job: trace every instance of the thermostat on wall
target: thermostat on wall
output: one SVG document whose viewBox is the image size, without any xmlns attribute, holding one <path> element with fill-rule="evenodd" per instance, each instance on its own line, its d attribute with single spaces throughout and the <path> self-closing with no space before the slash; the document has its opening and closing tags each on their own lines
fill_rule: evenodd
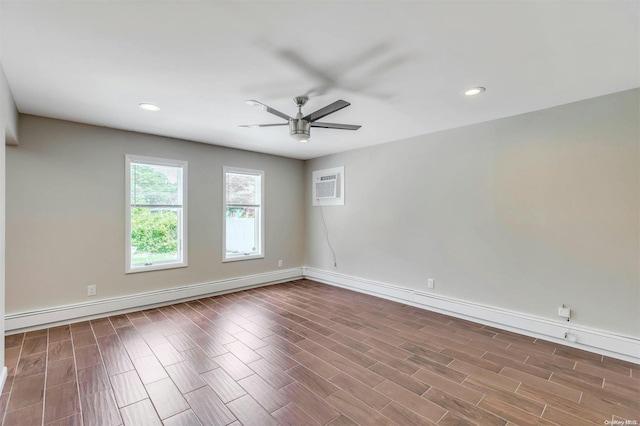
<svg viewBox="0 0 640 426">
<path fill-rule="evenodd" d="M 334 168 L 315 171 L 312 172 L 312 198 L 313 206 L 338 205 L 344 205 L 344 166 Z"/>
</svg>

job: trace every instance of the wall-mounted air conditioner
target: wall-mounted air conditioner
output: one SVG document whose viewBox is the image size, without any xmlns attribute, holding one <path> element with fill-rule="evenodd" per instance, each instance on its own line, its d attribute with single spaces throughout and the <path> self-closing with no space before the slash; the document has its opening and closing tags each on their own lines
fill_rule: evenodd
<svg viewBox="0 0 640 426">
<path fill-rule="evenodd" d="M 336 198 L 337 190 L 337 174 L 333 174 L 329 175 L 325 175 L 319 176 L 315 183 L 316 198 L 328 198 L 326 199 Z"/>
<path fill-rule="evenodd" d="M 344 166 L 334 168 L 315 171 L 312 174 L 312 198 L 313 206 L 338 205 L 344 205 Z"/>
</svg>

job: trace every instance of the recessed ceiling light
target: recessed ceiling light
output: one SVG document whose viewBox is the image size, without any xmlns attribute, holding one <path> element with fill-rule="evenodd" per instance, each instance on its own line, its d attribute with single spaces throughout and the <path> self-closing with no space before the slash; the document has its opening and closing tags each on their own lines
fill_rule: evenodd
<svg viewBox="0 0 640 426">
<path fill-rule="evenodd" d="M 150 103 L 148 103 L 142 102 L 144 103 L 139 103 L 139 107 L 142 109 L 149 111 L 159 111 L 160 109 L 158 106 Z"/>
<path fill-rule="evenodd" d="M 483 93 L 486 89 L 483 87 L 475 87 L 465 91 L 464 94 L 467 96 L 474 96 Z"/>
</svg>

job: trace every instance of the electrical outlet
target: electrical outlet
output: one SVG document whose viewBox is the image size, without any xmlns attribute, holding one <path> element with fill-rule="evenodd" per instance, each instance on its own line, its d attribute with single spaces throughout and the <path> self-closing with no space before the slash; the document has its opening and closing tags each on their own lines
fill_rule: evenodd
<svg viewBox="0 0 640 426">
<path fill-rule="evenodd" d="M 435 287 L 435 279 L 429 278 L 427 284 L 427 288 L 430 289 L 434 289 Z"/>
<path fill-rule="evenodd" d="M 279 268 L 283 267 L 283 262 L 280 258 L 280 260 L 278 260 L 278 266 Z"/>
<path fill-rule="evenodd" d="M 95 285 L 88 285 L 87 288 L 87 296 L 95 296 L 97 293 L 97 286 Z"/>
<path fill-rule="evenodd" d="M 568 322 L 571 316 L 571 309 L 567 307 L 563 304 L 558 310 L 558 315 L 563 318 L 566 318 Z"/>
</svg>

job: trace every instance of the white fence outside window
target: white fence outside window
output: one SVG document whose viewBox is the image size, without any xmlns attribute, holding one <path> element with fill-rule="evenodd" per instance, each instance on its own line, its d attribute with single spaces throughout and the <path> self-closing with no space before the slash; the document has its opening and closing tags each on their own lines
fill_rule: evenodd
<svg viewBox="0 0 640 426">
<path fill-rule="evenodd" d="M 255 218 L 227 218 L 226 221 L 226 246 L 227 252 L 238 253 L 253 253 L 257 250 L 256 243 L 256 237 Z"/>
</svg>

